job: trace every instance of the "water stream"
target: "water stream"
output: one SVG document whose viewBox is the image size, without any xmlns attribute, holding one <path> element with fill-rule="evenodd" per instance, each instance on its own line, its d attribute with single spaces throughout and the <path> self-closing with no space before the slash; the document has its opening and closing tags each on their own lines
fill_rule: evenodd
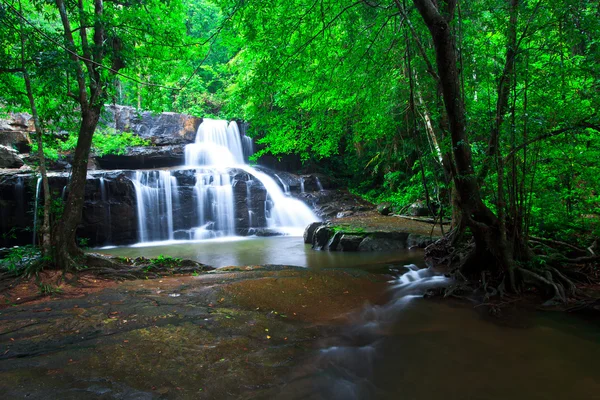
<svg viewBox="0 0 600 400">
<path fill-rule="evenodd" d="M 498 400 L 509 399 L 592 399 L 600 393 L 600 331 L 598 321 L 586 321 L 564 313 L 543 313 L 519 310 L 508 311 L 509 318 L 499 319 L 487 315 L 484 308 L 477 309 L 462 302 L 449 300 L 423 300 L 425 289 L 449 283 L 446 278 L 436 275 L 430 270 L 408 265 L 407 272 L 393 281 L 391 301 L 381 306 L 367 306 L 359 313 L 350 318 L 351 323 L 338 336 L 325 339 L 318 354 L 299 367 L 291 380 L 271 398 L 284 399 L 330 399 L 334 400 L 373 399 L 389 400 L 404 399 L 438 399 L 451 400 L 474 399 Z"/>
</svg>

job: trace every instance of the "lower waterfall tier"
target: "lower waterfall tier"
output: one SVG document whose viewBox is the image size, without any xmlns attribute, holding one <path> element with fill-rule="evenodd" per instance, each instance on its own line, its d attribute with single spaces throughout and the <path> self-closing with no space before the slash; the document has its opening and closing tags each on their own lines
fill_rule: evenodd
<svg viewBox="0 0 600 400">
<path fill-rule="evenodd" d="M 266 170 L 258 171 L 246 165 L 239 168 L 189 168 L 165 170 L 152 170 L 92 171 L 88 176 L 82 221 L 77 234 L 90 246 L 127 245 L 141 242 L 175 240 L 197 240 L 223 236 L 270 235 L 290 232 L 301 233 L 305 226 L 317 219 L 306 203 L 312 205 L 315 196 L 311 195 L 310 190 L 319 190 L 314 177 L 300 177 L 290 174 L 282 175 L 286 180 L 285 186 L 275 183 L 275 173 Z M 35 235 L 33 231 L 36 197 L 41 205 L 41 194 L 37 189 L 37 177 L 31 174 L 7 174 L 0 177 L 0 246 L 31 244 Z M 53 197 L 57 206 L 66 196 L 68 173 L 52 173 L 49 178 Z M 283 193 L 284 186 L 292 187 L 291 192 Z"/>
</svg>

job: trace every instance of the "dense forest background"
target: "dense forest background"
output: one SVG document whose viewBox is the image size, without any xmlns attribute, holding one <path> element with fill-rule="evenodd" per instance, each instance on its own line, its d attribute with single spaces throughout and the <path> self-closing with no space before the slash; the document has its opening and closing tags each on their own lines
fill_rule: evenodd
<svg viewBox="0 0 600 400">
<path fill-rule="evenodd" d="M 306 168 L 330 174 L 360 195 L 374 202 L 391 202 L 398 212 L 419 200 L 435 215 L 452 219 L 461 232 L 481 229 L 507 242 L 509 259 L 531 261 L 521 248 L 530 236 L 542 236 L 587 246 L 600 234 L 600 115 L 600 2 L 585 0 L 530 1 L 510 0 L 486 0 L 477 2 L 382 0 L 282 0 L 78 1 L 0 0 L 0 87 L 2 111 L 29 111 L 35 103 L 40 122 L 40 142 L 47 157 L 56 158 L 60 152 L 73 151 L 83 130 L 86 106 L 99 112 L 104 104 L 131 105 L 141 110 L 166 111 L 249 121 L 249 133 L 262 146 L 258 154 L 299 154 Z M 137 139 L 98 130 L 93 140 L 94 151 L 116 151 Z M 69 132 L 68 140 L 58 140 L 54 132 Z M 497 260 L 506 249 L 491 252 Z"/>
</svg>

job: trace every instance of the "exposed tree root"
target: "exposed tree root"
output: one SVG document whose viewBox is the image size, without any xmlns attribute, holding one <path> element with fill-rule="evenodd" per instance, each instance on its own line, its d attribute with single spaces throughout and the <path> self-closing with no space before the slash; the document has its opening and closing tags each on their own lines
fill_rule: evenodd
<svg viewBox="0 0 600 400">
<path fill-rule="evenodd" d="M 577 283 L 590 283 L 598 279 L 597 272 L 593 265 L 600 260 L 599 255 L 578 256 L 574 258 L 568 258 L 550 246 L 560 246 L 570 251 L 577 250 L 578 255 L 585 254 L 586 250 L 558 241 L 537 239 L 539 243 L 555 252 L 550 256 L 537 256 L 545 262 L 543 266 L 533 269 L 527 264 L 496 271 L 487 267 L 493 260 L 487 263 L 476 257 L 475 245 L 472 240 L 459 242 L 454 240 L 457 232 L 447 235 L 425 249 L 425 256 L 429 265 L 441 267 L 448 273 L 452 274 L 461 283 L 446 289 L 444 296 L 462 297 L 466 289 L 471 288 L 473 296 L 479 294 L 485 303 L 492 297 L 504 298 L 507 293 L 519 294 L 528 286 L 538 288 L 543 296 L 550 297 L 544 305 L 565 304 L 581 296 L 577 288 Z M 579 270 L 576 265 L 582 266 Z"/>
<path fill-rule="evenodd" d="M 110 257 L 97 254 L 89 253 L 85 255 L 85 271 L 90 272 L 99 277 L 121 280 L 126 280 L 152 278 L 158 278 L 166 275 L 181 274 L 189 274 L 209 271 L 215 268 L 191 260 L 171 259 L 149 259 L 141 257 L 133 259 L 118 257 Z"/>
</svg>

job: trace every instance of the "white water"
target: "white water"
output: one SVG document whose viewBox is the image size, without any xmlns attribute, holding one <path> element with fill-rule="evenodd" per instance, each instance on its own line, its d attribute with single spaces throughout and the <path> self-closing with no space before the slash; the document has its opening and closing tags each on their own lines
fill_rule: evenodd
<svg viewBox="0 0 600 400">
<path fill-rule="evenodd" d="M 132 179 L 136 190 L 138 217 L 139 239 L 140 243 L 160 241 L 186 240 L 200 240 L 221 237 L 230 237 L 236 234 L 234 197 L 232 176 L 236 169 L 242 169 L 255 179 L 246 180 L 246 204 L 248 209 L 249 227 L 255 229 L 251 200 L 251 189 L 257 180 L 267 189 L 267 198 L 264 205 L 267 227 L 282 233 L 301 236 L 305 227 L 318 219 L 306 204 L 299 200 L 286 196 L 289 192 L 289 187 L 278 176 L 285 193 L 272 177 L 245 164 L 245 160 L 252 154 L 252 139 L 240 134 L 237 123 L 220 120 L 204 119 L 197 132 L 195 143 L 187 145 L 185 151 L 185 169 L 195 169 L 194 202 L 198 216 L 193 229 L 177 229 L 173 213 L 180 208 L 179 189 L 177 181 L 170 171 L 137 171 Z"/>
<path fill-rule="evenodd" d="M 341 340 L 334 345 L 321 350 L 317 363 L 323 367 L 316 375 L 310 377 L 317 389 L 311 386 L 311 390 L 318 390 L 325 394 L 324 398 L 338 400 L 372 398 L 389 398 L 385 396 L 376 396 L 377 388 L 373 385 L 375 368 L 387 348 L 384 345 L 386 336 L 392 332 L 394 325 L 400 316 L 409 308 L 411 303 L 416 299 L 422 298 L 426 290 L 434 287 L 447 285 L 449 281 L 445 276 L 436 275 L 431 269 L 420 269 L 414 265 L 406 265 L 408 271 L 394 280 L 392 288 L 393 292 L 392 301 L 382 306 L 365 306 L 361 314 L 350 319 L 354 322 L 345 329 Z M 410 345 L 410 343 L 400 343 L 397 345 Z M 294 398 L 305 398 L 301 395 Z"/>
<path fill-rule="evenodd" d="M 37 227 L 38 209 L 39 197 L 42 179 L 38 177 L 36 187 L 34 210 L 33 234 L 33 243 L 34 247 L 36 245 Z"/>
</svg>

